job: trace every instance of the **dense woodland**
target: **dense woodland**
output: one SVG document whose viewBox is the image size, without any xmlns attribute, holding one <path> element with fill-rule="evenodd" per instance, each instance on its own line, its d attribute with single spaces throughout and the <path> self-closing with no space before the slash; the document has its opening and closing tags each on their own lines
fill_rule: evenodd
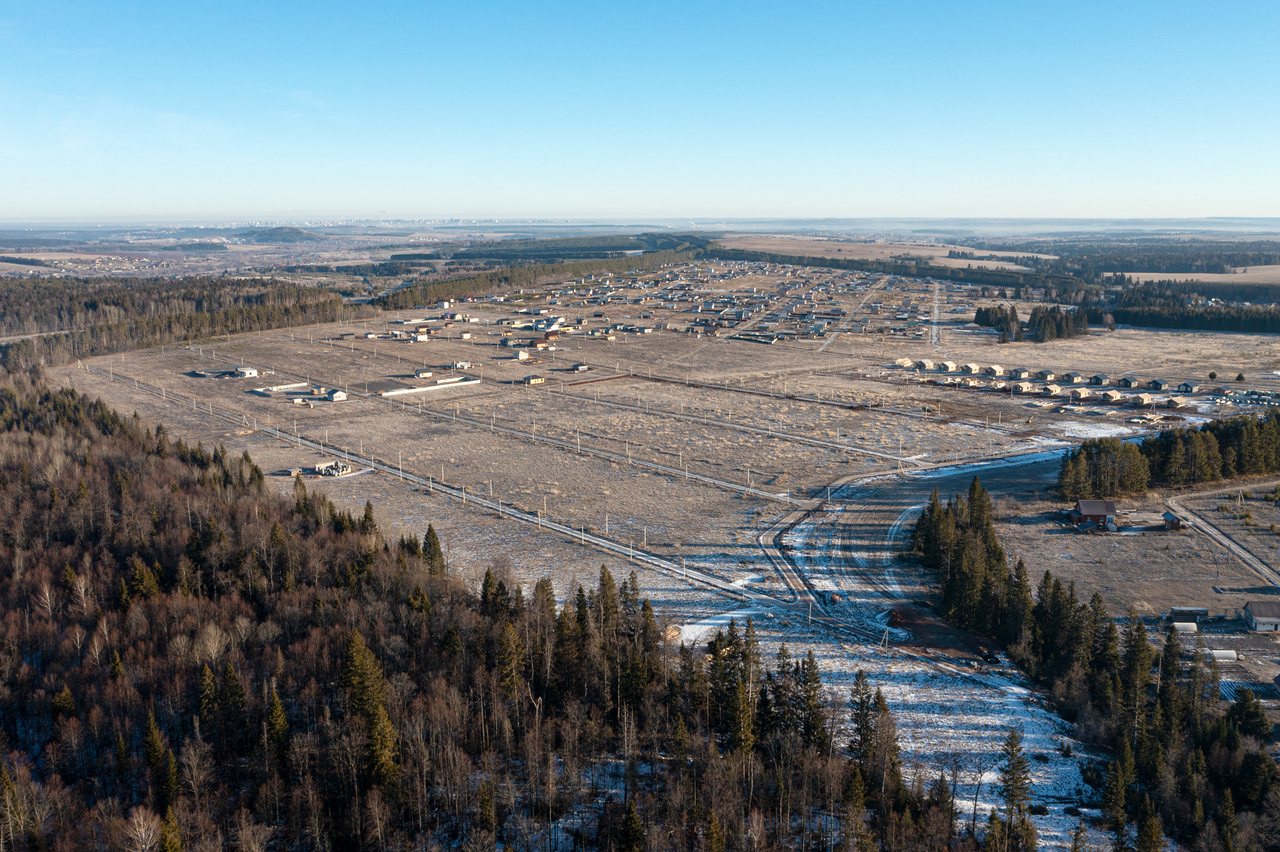
<svg viewBox="0 0 1280 852">
<path fill-rule="evenodd" d="M 998 343 L 1020 342 L 1024 339 L 1022 325 L 1017 312 L 1016 306 L 1005 306 L 1001 305 L 993 307 L 980 307 L 976 309 L 974 322 L 979 326 L 997 329 L 999 333 Z"/>
<path fill-rule="evenodd" d="M 1020 264 L 1029 266 L 1039 272 L 1071 276 L 1092 283 L 1100 282 L 1117 273 L 1220 274 L 1233 272 L 1233 268 L 1280 264 L 1280 241 L 1234 241 L 1192 240 L 1146 237 L 1130 239 L 1005 241 L 977 241 L 970 244 L 977 248 L 1016 252 L 1027 255 L 1017 258 Z M 1036 254 L 1051 254 L 1057 257 L 1037 257 Z"/>
<path fill-rule="evenodd" d="M 9 376 L 0 389 L 0 559 L 7 564 L 0 581 L 0 844 L 6 849 L 244 850 L 489 848 L 638 850 L 969 849 L 1031 849 L 1029 764 L 1014 731 L 1005 746 L 1003 808 L 981 827 L 957 825 L 952 777 L 908 777 L 898 750 L 895 721 L 879 692 L 861 675 L 847 702 L 826 695 L 814 656 L 762 658 L 752 623 L 731 624 L 704 648 L 669 647 L 633 576 L 621 583 L 603 565 L 594 589 L 576 588 L 561 608 L 547 579 L 526 594 L 502 559 L 494 559 L 479 589 L 468 589 L 447 562 L 434 528 L 418 538 L 384 539 L 370 508 L 353 517 L 295 480 L 291 497 L 274 496 L 251 459 L 184 443 L 67 390 L 51 391 L 23 376 Z M 853 721 L 846 737 L 835 722 L 846 710 Z"/>
<path fill-rule="evenodd" d="M 1065 456 L 1057 481 L 1065 499 L 1101 498 L 1144 493 L 1149 485 L 1176 487 L 1280 472 L 1280 414 L 1272 413 L 1264 416 L 1248 415 L 1211 421 L 1197 428 L 1169 429 L 1145 438 L 1138 444 L 1112 439 L 1089 440 Z"/>
<path fill-rule="evenodd" d="M 991 499 L 975 476 L 967 495 L 957 495 L 943 505 L 936 490 L 914 529 L 913 545 L 939 582 L 941 615 L 950 622 L 996 640 L 1016 663 L 1047 688 L 1061 715 L 1075 723 L 1076 737 L 1105 747 L 1114 757 L 1104 772 L 1090 779 L 1100 790 L 1101 808 L 1113 838 L 1113 848 L 1150 852 L 1163 848 L 1163 834 L 1199 852 L 1237 852 L 1280 849 L 1280 772 L 1265 747 L 1272 729 L 1254 694 L 1242 689 L 1240 700 L 1230 705 L 1219 700 L 1216 671 L 1199 646 L 1187 648 L 1172 628 L 1158 647 L 1152 645 L 1143 622 L 1132 609 L 1118 627 L 1098 594 L 1087 604 L 1079 600 L 1074 589 L 1046 572 L 1034 590 L 1021 559 L 1012 566 L 996 536 Z"/>
<path fill-rule="evenodd" d="M 3 346 L 3 361 L 8 370 L 23 371 L 34 365 L 59 365 L 81 358 L 122 352 L 144 347 L 180 343 L 223 335 L 362 317 L 369 309 L 345 306 L 339 296 L 325 289 L 300 287 L 269 280 L 182 279 L 111 279 L 10 280 L 0 292 L 0 312 L 7 335 L 52 332 Z"/>
<path fill-rule="evenodd" d="M 1064 311 L 1060 306 L 1054 305 L 1049 307 L 1037 305 L 1033 309 L 1028 321 L 1028 327 L 1034 339 L 1039 342 L 1050 342 L 1057 339 L 1069 338 L 1088 334 L 1089 325 L 1086 313 L 1080 310 Z"/>
</svg>

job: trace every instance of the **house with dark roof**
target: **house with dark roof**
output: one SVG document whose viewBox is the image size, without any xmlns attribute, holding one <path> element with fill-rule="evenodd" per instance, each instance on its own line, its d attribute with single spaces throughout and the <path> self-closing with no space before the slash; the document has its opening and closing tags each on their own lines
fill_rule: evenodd
<svg viewBox="0 0 1280 852">
<path fill-rule="evenodd" d="M 1116 506 L 1114 501 L 1108 500 L 1079 500 L 1068 514 L 1075 524 L 1090 522 L 1097 524 L 1114 524 L 1116 513 Z"/>
</svg>

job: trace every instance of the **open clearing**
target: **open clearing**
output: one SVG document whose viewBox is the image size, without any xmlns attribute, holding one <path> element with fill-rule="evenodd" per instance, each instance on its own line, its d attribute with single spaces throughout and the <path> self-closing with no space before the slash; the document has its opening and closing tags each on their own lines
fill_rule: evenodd
<svg viewBox="0 0 1280 852">
<path fill-rule="evenodd" d="M 1019 253 L 983 250 L 977 251 L 972 248 L 929 241 L 913 242 L 858 242 L 818 238 L 808 239 L 788 237 L 755 236 L 743 237 L 731 236 L 717 241 L 726 248 L 786 255 L 888 261 L 905 258 L 926 259 L 934 265 L 959 267 L 966 266 L 1023 270 L 1027 268 L 1012 261 L 990 260 L 973 260 L 947 257 L 950 251 L 961 251 L 984 255 L 1019 257 Z M 1020 256 L 1054 257 L 1051 255 L 1024 255 Z"/>
</svg>

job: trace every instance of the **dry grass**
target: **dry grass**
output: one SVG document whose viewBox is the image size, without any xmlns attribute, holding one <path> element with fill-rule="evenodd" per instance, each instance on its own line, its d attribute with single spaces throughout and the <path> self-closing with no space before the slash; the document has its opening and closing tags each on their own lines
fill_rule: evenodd
<svg viewBox="0 0 1280 852">
<path fill-rule="evenodd" d="M 984 255 L 990 254 L 1014 257 L 1017 253 L 993 251 L 976 251 L 971 248 L 927 241 L 888 243 L 851 242 L 821 239 L 808 239 L 789 237 L 753 236 L 749 237 L 732 237 L 718 241 L 727 248 L 789 255 L 886 261 L 902 258 L 924 259 L 935 265 L 957 267 L 967 266 L 1021 270 L 1027 269 L 1012 262 L 966 260 L 946 257 L 950 250 L 969 251 Z M 1036 255 L 1042 257 L 1053 257 L 1049 255 Z"/>
</svg>

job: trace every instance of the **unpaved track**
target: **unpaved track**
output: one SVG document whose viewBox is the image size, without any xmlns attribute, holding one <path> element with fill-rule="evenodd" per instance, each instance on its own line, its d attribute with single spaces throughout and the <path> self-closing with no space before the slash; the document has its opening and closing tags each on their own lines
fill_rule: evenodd
<svg viewBox="0 0 1280 852">
<path fill-rule="evenodd" d="M 1252 570 L 1265 582 L 1274 586 L 1280 586 L 1280 573 L 1257 557 L 1247 548 L 1234 538 L 1223 532 L 1215 525 L 1203 516 L 1184 507 L 1180 501 L 1188 499 L 1197 499 L 1223 493 L 1235 493 L 1246 489 L 1245 485 L 1237 485 L 1232 487 L 1203 492 L 1184 494 L 1169 498 L 1166 503 L 1174 513 L 1192 521 L 1195 530 L 1203 533 L 1209 538 L 1236 556 L 1244 565 Z M 1279 481 L 1262 484 L 1249 484 L 1248 489 L 1266 490 L 1280 485 Z"/>
</svg>

